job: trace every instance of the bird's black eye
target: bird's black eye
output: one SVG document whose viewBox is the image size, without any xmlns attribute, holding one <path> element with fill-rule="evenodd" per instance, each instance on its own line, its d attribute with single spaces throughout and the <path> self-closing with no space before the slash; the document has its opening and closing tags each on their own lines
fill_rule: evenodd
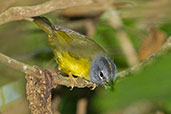
<svg viewBox="0 0 171 114">
<path fill-rule="evenodd" d="M 104 75 L 102 71 L 100 71 L 100 75 L 99 73 L 101 79 L 105 78 L 104 77 Z"/>
</svg>

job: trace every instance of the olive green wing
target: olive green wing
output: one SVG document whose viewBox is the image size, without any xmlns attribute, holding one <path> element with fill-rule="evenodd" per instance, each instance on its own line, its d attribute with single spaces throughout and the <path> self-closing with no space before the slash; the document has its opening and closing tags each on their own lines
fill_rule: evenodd
<svg viewBox="0 0 171 114">
<path fill-rule="evenodd" d="M 91 60 L 95 57 L 94 56 L 102 54 L 105 55 L 105 53 L 103 49 L 96 43 L 92 40 L 83 35 L 80 34 L 70 29 L 65 28 L 54 25 L 46 18 L 44 17 L 31 17 L 33 18 L 33 22 L 38 25 L 41 29 L 47 33 L 49 38 L 49 43 L 53 49 L 54 50 L 63 52 L 62 51 L 68 52 L 71 56 L 72 56 L 76 58 L 82 57 L 83 58 Z"/>
<path fill-rule="evenodd" d="M 90 60 L 91 60 L 95 57 L 93 56 L 100 55 L 106 55 L 105 51 L 100 47 L 97 43 L 83 35 L 80 34 L 70 29 L 63 28 L 58 26 L 54 26 L 53 29 L 54 36 L 58 38 L 57 39 L 56 44 L 59 44 L 55 46 L 57 50 L 59 50 L 67 52 L 72 56 L 76 58 L 80 58 L 78 57 L 84 58 Z M 61 40 L 63 41 L 60 41 Z"/>
<path fill-rule="evenodd" d="M 76 40 L 75 38 L 72 42 L 72 46 L 71 44 L 70 48 L 67 48 L 69 53 L 72 55 L 79 56 L 77 57 L 82 57 L 89 60 L 92 60 L 95 56 L 100 55 L 106 55 L 104 50 L 96 43 L 92 40 L 87 38 L 83 39 L 76 38 Z"/>
</svg>

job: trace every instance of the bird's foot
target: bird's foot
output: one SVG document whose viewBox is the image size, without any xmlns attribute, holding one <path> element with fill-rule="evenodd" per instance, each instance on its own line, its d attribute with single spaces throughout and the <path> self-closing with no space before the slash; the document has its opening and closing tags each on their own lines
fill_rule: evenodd
<svg viewBox="0 0 171 114">
<path fill-rule="evenodd" d="M 70 90 L 73 90 L 74 87 L 77 83 L 75 79 L 71 73 L 68 74 L 71 82 L 71 86 Z"/>
<path fill-rule="evenodd" d="M 93 83 L 92 86 L 91 90 L 94 90 L 98 85 L 95 83 Z"/>
</svg>

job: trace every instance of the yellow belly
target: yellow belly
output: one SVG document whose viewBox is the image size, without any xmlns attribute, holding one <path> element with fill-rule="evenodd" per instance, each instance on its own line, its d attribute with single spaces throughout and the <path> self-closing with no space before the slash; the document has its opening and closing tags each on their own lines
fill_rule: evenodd
<svg viewBox="0 0 171 114">
<path fill-rule="evenodd" d="M 57 52 L 56 50 L 55 54 L 58 64 L 58 66 L 61 70 L 63 72 L 68 73 L 66 74 L 71 73 L 76 76 L 81 77 L 82 77 L 89 80 L 89 76 L 90 62 L 88 60 L 81 58 L 75 58 L 71 56 L 66 52 Z"/>
</svg>

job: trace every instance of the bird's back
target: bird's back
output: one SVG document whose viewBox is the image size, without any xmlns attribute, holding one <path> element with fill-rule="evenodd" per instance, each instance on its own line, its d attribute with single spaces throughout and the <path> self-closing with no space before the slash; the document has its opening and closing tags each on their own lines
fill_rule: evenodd
<svg viewBox="0 0 171 114">
<path fill-rule="evenodd" d="M 48 38 L 49 43 L 52 48 L 56 59 L 58 63 L 59 68 L 64 72 L 68 74 L 69 73 L 73 73 L 71 74 L 81 77 L 85 77 L 83 78 L 89 79 L 89 71 L 91 63 L 96 56 L 101 55 L 106 55 L 105 52 L 97 43 L 83 35 L 80 34 L 70 29 L 64 28 L 54 25 L 51 24 L 46 18 L 42 17 L 36 17 L 35 19 L 34 17 L 34 22 L 44 31 L 48 34 L 49 40 Z"/>
</svg>

